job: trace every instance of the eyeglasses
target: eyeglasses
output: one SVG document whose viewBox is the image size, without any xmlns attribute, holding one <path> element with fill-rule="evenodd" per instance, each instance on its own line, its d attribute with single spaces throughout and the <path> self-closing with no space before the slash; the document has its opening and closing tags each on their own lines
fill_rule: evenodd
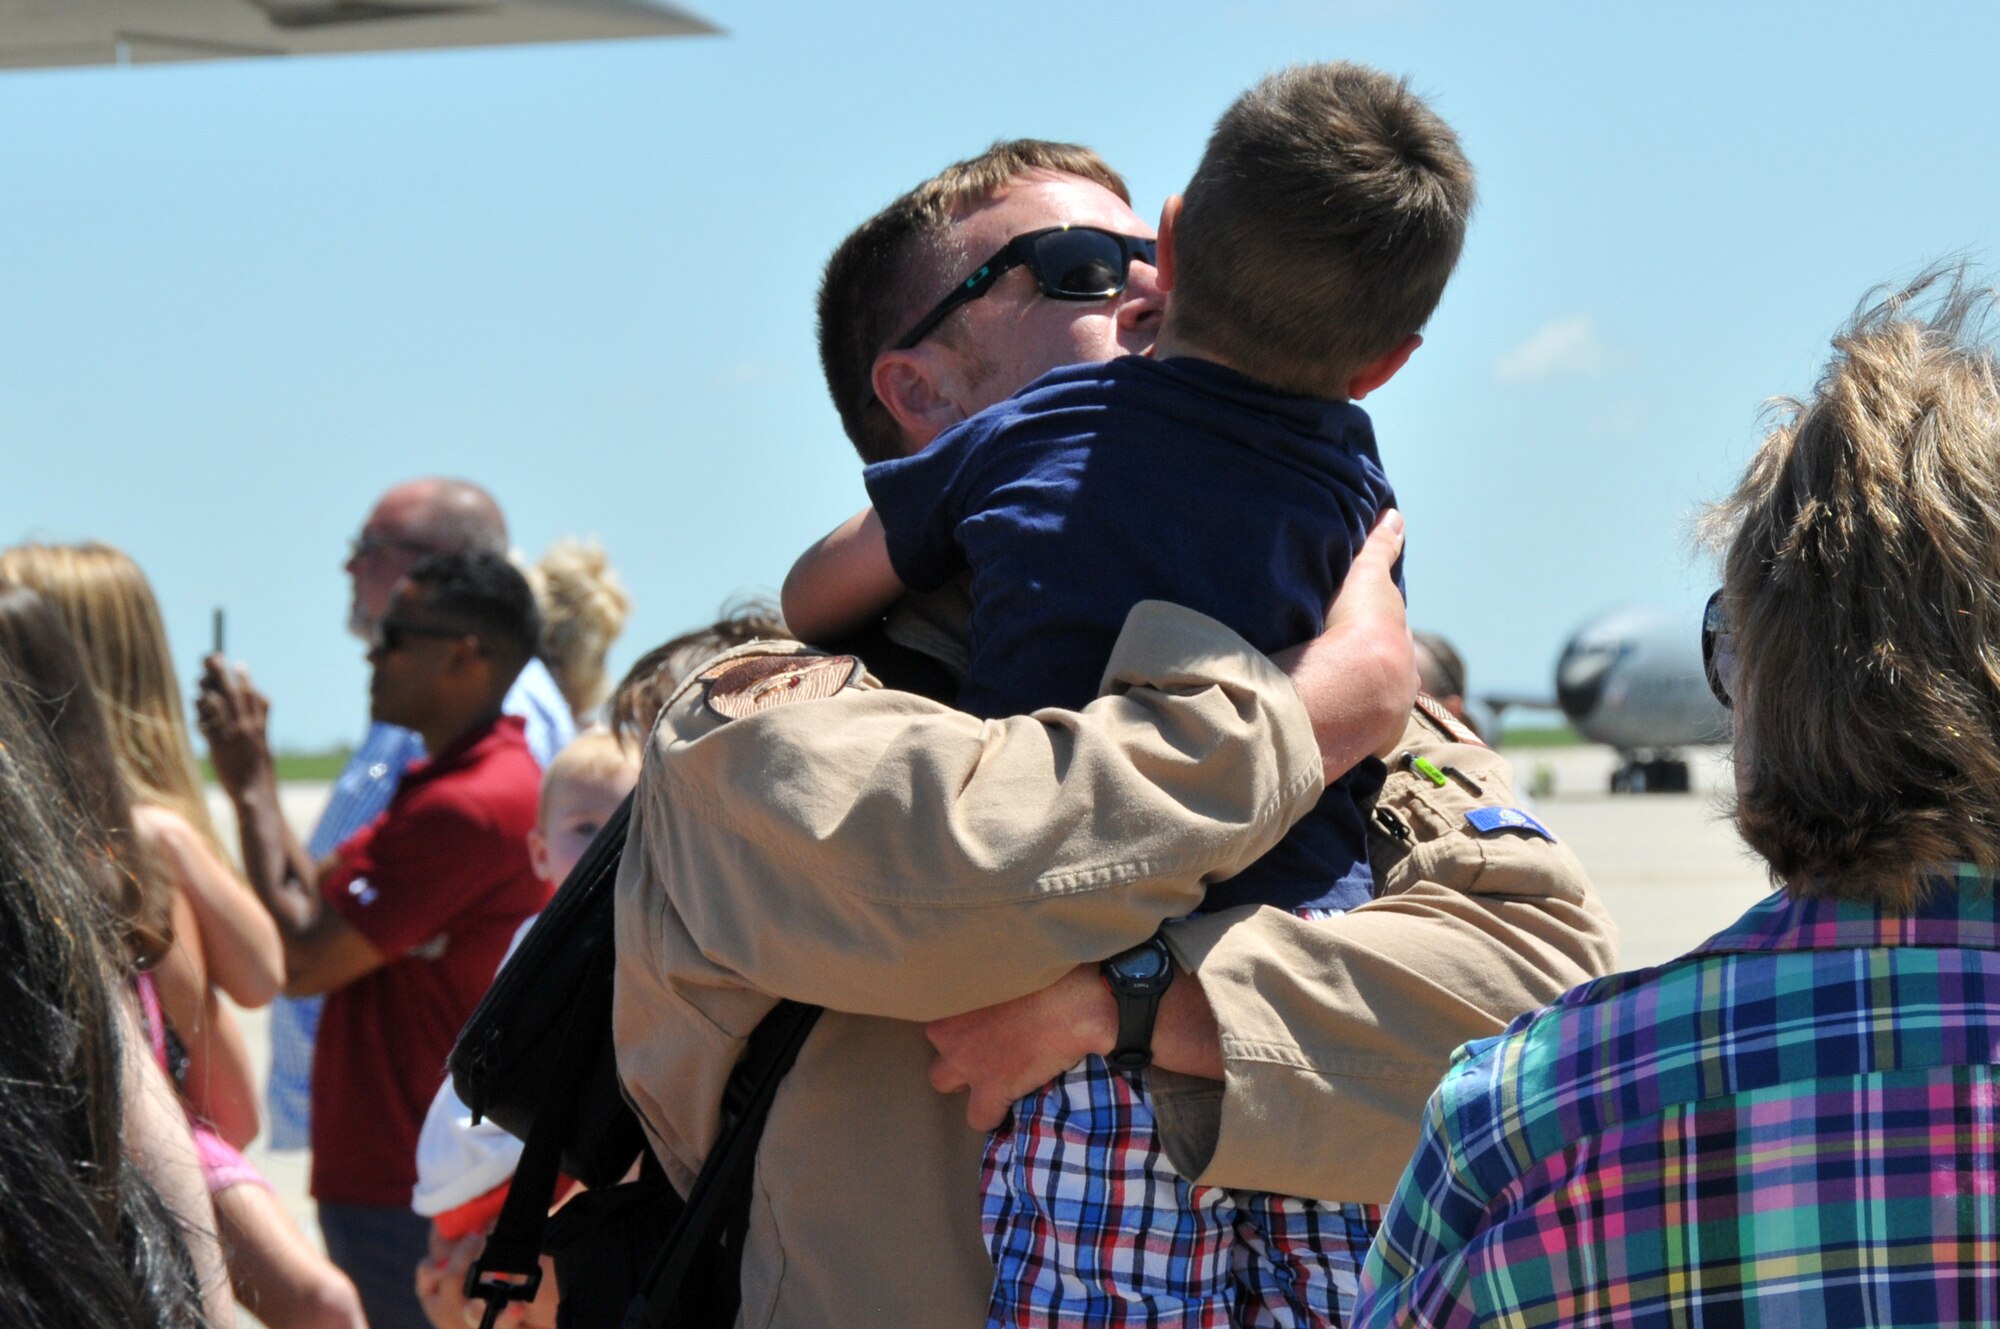
<svg viewBox="0 0 2000 1329">
<path fill-rule="evenodd" d="M 377 622 L 371 641 L 371 651 L 376 652 L 393 652 L 403 648 L 408 638 L 464 639 L 478 635 L 462 628 L 416 622 L 404 619 L 386 618 Z"/>
<path fill-rule="evenodd" d="M 1723 603 L 1723 590 L 1717 589 L 1708 600 L 1702 613 L 1701 644 L 1704 673 L 1711 692 L 1725 708 L 1734 709 L 1731 693 L 1734 670 L 1733 634 L 1727 625 Z"/>
<path fill-rule="evenodd" d="M 388 550 L 399 550 L 420 554 L 434 552 L 430 546 L 421 542 L 397 536 L 363 534 L 349 539 L 350 561 Z"/>
<path fill-rule="evenodd" d="M 1043 295 L 1060 300 L 1089 301 L 1109 299 L 1125 291 L 1129 266 L 1136 257 L 1150 265 L 1156 264 L 1155 240 L 1123 235 L 1088 226 L 1062 226 L 1033 231 L 1015 237 L 983 263 L 893 345 L 896 351 L 914 348 L 951 312 L 989 292 L 1001 275 L 1017 266 L 1027 266 L 1034 275 Z"/>
</svg>

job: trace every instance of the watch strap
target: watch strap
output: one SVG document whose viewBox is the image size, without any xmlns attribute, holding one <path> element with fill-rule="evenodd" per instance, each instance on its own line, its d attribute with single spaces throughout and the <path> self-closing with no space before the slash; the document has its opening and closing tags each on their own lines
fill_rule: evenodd
<svg viewBox="0 0 2000 1329">
<path fill-rule="evenodd" d="M 1101 969 L 1116 1006 L 1118 1025 L 1114 1047 L 1104 1060 L 1120 1070 L 1140 1070 L 1149 1066 L 1153 1058 L 1153 1038 L 1160 1004 L 1174 974 L 1174 962 L 1164 942 L 1157 936 L 1105 961 Z M 1144 980 L 1133 977 L 1131 961 L 1143 958 L 1156 976 Z"/>
</svg>

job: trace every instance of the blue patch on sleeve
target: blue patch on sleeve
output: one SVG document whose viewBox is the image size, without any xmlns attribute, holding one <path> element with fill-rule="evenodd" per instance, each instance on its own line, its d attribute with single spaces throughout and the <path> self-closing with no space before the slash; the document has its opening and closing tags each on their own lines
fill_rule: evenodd
<svg viewBox="0 0 2000 1329">
<path fill-rule="evenodd" d="M 1518 829 L 1537 835 L 1553 843 L 1556 839 L 1539 821 L 1522 810 L 1514 808 L 1480 807 L 1467 812 L 1465 818 L 1480 834 L 1491 834 L 1504 829 Z"/>
</svg>

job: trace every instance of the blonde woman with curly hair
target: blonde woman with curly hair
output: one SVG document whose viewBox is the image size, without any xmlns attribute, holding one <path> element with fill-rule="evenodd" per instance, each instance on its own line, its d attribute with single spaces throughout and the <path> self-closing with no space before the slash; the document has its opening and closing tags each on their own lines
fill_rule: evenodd
<svg viewBox="0 0 2000 1329">
<path fill-rule="evenodd" d="M 570 709 L 580 731 L 588 727 L 608 692 L 606 656 L 628 620 L 631 602 L 604 550 L 596 541 L 567 538 L 554 541 L 536 564 L 523 568 L 542 616 L 543 629 L 538 655 L 549 670 Z"/>
<path fill-rule="evenodd" d="M 1423 1142 L 1387 1212 L 1366 1270 L 1357 1324 L 1745 1324 L 1941 1326 L 2000 1323 L 2000 857 L 2000 347 L 1991 334 L 1995 296 L 1944 270 L 1866 309 L 1834 339 L 1832 358 L 1809 398 L 1780 402 L 1774 426 L 1710 526 L 1726 547 L 1723 580 L 1703 624 L 1711 687 L 1734 715 L 1737 829 L 1767 865 L 1776 891 L 1695 951 L 1667 964 L 1583 985 L 1457 1060 L 1430 1104 Z"/>
<path fill-rule="evenodd" d="M 39 592 L 79 647 L 93 691 L 103 707 L 116 766 L 130 800 L 133 826 L 143 857 L 173 897 L 173 944 L 159 967 L 159 994 L 167 1024 L 188 1054 L 181 1089 L 196 1127 L 196 1141 L 225 1241 L 238 1298 L 269 1325 L 354 1329 L 361 1324 L 360 1303 L 350 1282 L 312 1248 L 263 1180 L 239 1153 L 259 1131 L 255 1074 L 241 1033 L 221 994 L 246 1007 L 264 1006 L 281 989 L 285 977 L 281 942 L 275 924 L 223 853 L 204 799 L 162 617 L 148 581 L 130 557 L 104 544 L 25 544 L 0 552 L 0 577 Z"/>
</svg>

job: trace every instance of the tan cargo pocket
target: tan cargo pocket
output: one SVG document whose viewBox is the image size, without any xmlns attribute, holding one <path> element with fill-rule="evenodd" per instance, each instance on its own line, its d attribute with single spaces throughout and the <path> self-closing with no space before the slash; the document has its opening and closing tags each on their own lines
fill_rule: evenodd
<svg viewBox="0 0 2000 1329">
<path fill-rule="evenodd" d="M 1378 897 L 1404 892 L 1421 880 L 1469 893 L 1546 897 L 1554 893 L 1581 900 L 1583 873 L 1573 854 L 1531 816 L 1520 810 L 1507 761 L 1489 748 L 1448 739 L 1416 714 L 1389 760 L 1389 774 L 1370 814 L 1370 855 Z M 1484 827 L 1467 818 L 1478 813 Z"/>
</svg>

